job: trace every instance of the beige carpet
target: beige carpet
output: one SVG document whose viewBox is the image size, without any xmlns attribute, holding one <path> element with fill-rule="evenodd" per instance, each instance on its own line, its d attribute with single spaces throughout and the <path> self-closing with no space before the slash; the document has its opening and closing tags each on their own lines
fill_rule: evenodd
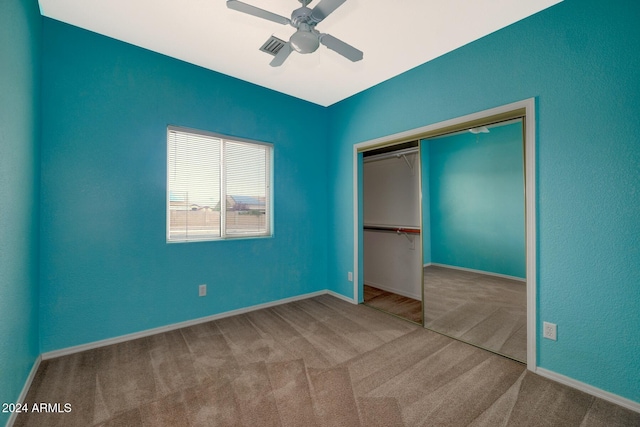
<svg viewBox="0 0 640 427">
<path fill-rule="evenodd" d="M 526 361 L 526 320 L 527 316 L 526 299 L 526 286 L 524 282 L 488 275 L 437 266 L 424 267 L 424 303 L 425 327 L 524 362 Z"/>
<path fill-rule="evenodd" d="M 296 426 L 581 426 L 640 426 L 640 415 L 528 372 L 522 364 L 436 333 L 361 305 L 357 306 L 326 295 L 42 362 L 28 395 L 27 402 L 71 403 L 71 413 L 29 413 L 18 416 L 17 426 Z"/>
</svg>

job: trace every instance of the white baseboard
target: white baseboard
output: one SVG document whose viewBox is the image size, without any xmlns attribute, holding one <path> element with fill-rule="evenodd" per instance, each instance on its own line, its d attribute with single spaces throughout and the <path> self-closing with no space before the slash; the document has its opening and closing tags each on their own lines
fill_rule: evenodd
<svg viewBox="0 0 640 427">
<path fill-rule="evenodd" d="M 389 292 L 417 300 L 422 301 L 422 297 L 418 294 L 414 294 L 410 292 L 405 290 L 383 285 L 369 281 L 365 284 L 388 292 Z"/>
<path fill-rule="evenodd" d="M 37 357 L 17 401 L 24 402 L 42 360 L 46 360 L 87 350 L 136 339 L 193 325 L 262 309 L 327 294 L 353 304 L 358 304 L 353 299 L 329 290 L 324 290 L 266 303 L 187 321 L 112 338 L 44 353 Z M 640 403 L 625 398 L 543 368 L 538 367 L 533 371 L 537 374 L 586 393 L 634 411 L 640 413 Z M 12 427 L 18 414 L 12 413 L 7 422 L 6 427 Z"/>
<path fill-rule="evenodd" d="M 36 359 L 29 374 L 21 392 L 18 398 L 15 402 L 25 403 L 26 398 L 29 390 L 34 379 L 41 362 L 43 356 L 39 355 Z M 18 415 L 18 412 L 12 412 L 6 424 L 6 427 L 12 427 L 14 424 Z"/>
<path fill-rule="evenodd" d="M 345 297 L 334 292 L 323 290 L 319 291 L 282 299 L 270 302 L 208 316 L 155 328 L 89 343 L 47 352 L 41 355 L 42 360 L 46 360 L 68 355 L 88 350 L 141 338 L 190 326 L 215 320 L 245 313 L 314 297 L 325 294 L 329 294 L 353 303 L 353 300 Z"/>
<path fill-rule="evenodd" d="M 425 267 L 430 265 L 440 267 L 458 270 L 475 273 L 498 277 L 518 281 L 526 283 L 526 278 L 523 278 L 491 272 L 480 270 L 466 268 L 462 267 L 443 264 L 436 263 L 424 264 Z"/>
<path fill-rule="evenodd" d="M 579 381 L 543 368 L 537 367 L 535 373 L 542 376 L 594 396 L 634 411 L 640 413 L 640 403 L 625 398 Z"/>
<path fill-rule="evenodd" d="M 358 303 L 354 298 L 350 298 L 336 292 L 329 290 L 327 290 L 326 293 L 332 296 L 337 298 L 355 305 L 359 304 Z"/>
</svg>

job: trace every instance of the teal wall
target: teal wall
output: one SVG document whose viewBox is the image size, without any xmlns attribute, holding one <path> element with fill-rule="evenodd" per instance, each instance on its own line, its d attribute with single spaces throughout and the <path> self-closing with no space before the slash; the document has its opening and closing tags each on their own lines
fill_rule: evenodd
<svg viewBox="0 0 640 427">
<path fill-rule="evenodd" d="M 422 163 L 423 212 L 425 225 L 423 235 L 426 241 L 424 254 L 430 254 L 430 262 L 524 278 L 526 274 L 524 176 L 522 123 L 517 123 L 491 128 L 490 133 L 476 135 L 467 133 L 421 141 L 422 153 L 428 153 L 427 162 Z"/>
<path fill-rule="evenodd" d="M 39 353 L 38 342 L 38 211 L 39 167 L 38 160 L 40 129 L 40 88 L 39 79 L 41 20 L 37 4 L 34 0 L 3 0 L 0 4 L 0 402 L 15 402 L 21 391 Z M 6 413 L 0 413 L 0 425 L 5 425 L 10 415 Z"/>
<path fill-rule="evenodd" d="M 537 108 L 537 181 L 538 319 L 558 323 L 558 342 L 538 339 L 537 358 L 542 367 L 639 402 L 640 278 L 640 125 L 636 116 L 640 108 L 640 32 L 635 1 L 568 0 L 326 109 L 38 16 L 36 1 L 4 0 L 0 5 L 0 299 L 0 397 L 3 402 L 17 399 L 37 354 L 326 288 L 351 297 L 354 287 L 345 274 L 353 269 L 353 144 L 535 96 Z M 165 128 L 168 123 L 271 142 L 275 145 L 275 237 L 270 239 L 166 245 L 165 240 Z M 198 283 L 209 284 L 209 297 L 196 298 Z M 308 119 L 327 124 L 308 132 Z M 41 64 L 43 92 L 40 99 L 38 79 Z"/>
<path fill-rule="evenodd" d="M 322 124 L 328 120 L 325 108 L 49 19 L 44 19 L 42 111 L 43 109 L 41 228 L 41 352 L 46 352 L 320 290 L 326 289 L 327 238 L 326 201 L 327 132 L 320 126 L 309 132 L 309 119 Z M 166 125 L 176 125 L 274 143 L 274 238 L 175 244 L 165 243 Z M 208 284 L 208 297 L 198 298 L 198 284 Z"/>
<path fill-rule="evenodd" d="M 538 362 L 540 366 L 640 403 L 640 358 L 638 352 L 640 341 L 640 122 L 637 117 L 640 106 L 640 30 L 637 3 L 630 1 L 567 0 L 557 5 L 354 96 L 331 107 L 331 152 L 329 168 L 330 227 L 334 230 L 329 245 L 329 282 L 333 289 L 351 297 L 352 291 L 343 273 L 353 267 L 353 218 L 352 155 L 353 144 L 518 101 L 535 96 L 537 113 L 537 266 Z M 541 321 L 558 323 L 558 340 L 554 342 L 541 338 Z"/>
</svg>

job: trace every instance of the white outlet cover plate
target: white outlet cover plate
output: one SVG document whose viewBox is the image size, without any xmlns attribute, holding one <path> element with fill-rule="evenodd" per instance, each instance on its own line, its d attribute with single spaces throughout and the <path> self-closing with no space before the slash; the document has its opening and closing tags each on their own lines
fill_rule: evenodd
<svg viewBox="0 0 640 427">
<path fill-rule="evenodd" d="M 556 341 L 557 339 L 557 325 L 553 323 L 547 322 L 543 322 L 543 337 L 549 339 Z"/>
</svg>

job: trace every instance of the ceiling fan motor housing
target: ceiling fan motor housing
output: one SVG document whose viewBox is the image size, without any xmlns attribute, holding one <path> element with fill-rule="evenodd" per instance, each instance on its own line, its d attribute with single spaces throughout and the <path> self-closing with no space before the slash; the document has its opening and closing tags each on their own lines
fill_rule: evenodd
<svg viewBox="0 0 640 427">
<path fill-rule="evenodd" d="M 290 22 L 291 20 L 291 25 L 297 28 L 302 24 L 314 25 L 311 17 L 312 13 L 311 9 L 305 6 L 296 9 L 292 12 Z"/>
</svg>

